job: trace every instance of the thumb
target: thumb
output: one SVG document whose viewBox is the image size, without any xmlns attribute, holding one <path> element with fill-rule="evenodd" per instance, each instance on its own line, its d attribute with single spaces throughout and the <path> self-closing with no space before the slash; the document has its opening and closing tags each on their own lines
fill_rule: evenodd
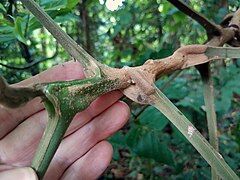
<svg viewBox="0 0 240 180">
<path fill-rule="evenodd" d="M 3 171 L 0 173 L 0 180 L 20 180 L 18 179 L 25 180 L 38 180 L 37 176 L 35 172 L 32 168 L 28 167 L 23 167 L 25 168 L 19 168 Z"/>
</svg>

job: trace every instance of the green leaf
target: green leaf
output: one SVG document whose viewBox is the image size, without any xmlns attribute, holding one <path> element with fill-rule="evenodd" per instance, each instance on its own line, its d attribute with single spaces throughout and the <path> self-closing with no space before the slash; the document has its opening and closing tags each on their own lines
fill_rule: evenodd
<svg viewBox="0 0 240 180">
<path fill-rule="evenodd" d="M 28 33 L 32 33 L 32 31 L 33 31 L 41 27 L 42 27 L 42 26 L 38 20 L 37 21 L 36 17 L 32 16 L 29 21 L 28 32 Z"/>
<path fill-rule="evenodd" d="M 139 120 L 141 125 L 146 126 L 151 129 L 160 130 L 164 129 L 165 128 L 169 121 L 166 117 L 155 108 L 151 106 L 150 106 L 139 116 Z"/>
<path fill-rule="evenodd" d="M 174 49 L 170 47 L 167 49 L 162 49 L 156 52 L 154 52 L 152 53 L 150 58 L 155 59 L 165 58 L 173 54 L 175 49 Z"/>
<path fill-rule="evenodd" d="M 117 133 L 113 135 L 113 136 L 108 139 L 111 144 L 112 144 L 114 152 L 113 153 L 113 159 L 115 160 L 119 160 L 120 158 L 119 149 L 121 148 L 125 148 L 126 146 L 125 138 L 123 134 L 121 132 L 117 132 Z"/>
<path fill-rule="evenodd" d="M 9 43 L 14 40 L 16 39 L 16 37 L 14 33 L 14 24 L 10 22 L 3 18 L 4 19 L 0 19 L 0 42 L 3 43 Z"/>
<path fill-rule="evenodd" d="M 40 5 L 44 8 L 45 11 L 56 11 L 56 9 L 59 13 L 60 14 L 64 14 L 68 12 L 73 10 L 75 6 L 79 3 L 79 0 L 51 0 L 53 1 L 46 0 L 42 0 Z"/>
<path fill-rule="evenodd" d="M 126 141 L 127 145 L 131 148 L 131 150 L 139 156 L 142 157 L 153 159 L 159 162 L 164 163 L 170 165 L 174 165 L 172 153 L 168 148 L 166 143 L 161 141 L 158 134 L 156 132 L 152 131 L 147 131 L 143 129 L 143 128 L 139 126 L 132 129 L 131 130 L 128 135 L 127 134 Z"/>
<path fill-rule="evenodd" d="M 69 13 L 64 15 L 58 16 L 54 19 L 55 22 L 59 23 L 68 22 L 72 22 L 70 21 L 75 22 L 79 19 L 78 16 L 75 15 L 71 13 Z"/>
<path fill-rule="evenodd" d="M 191 92 L 184 98 L 175 104 L 178 106 L 181 106 L 186 108 L 190 108 L 197 112 L 201 115 L 204 115 L 204 110 L 203 112 L 202 107 L 204 104 L 202 96 L 203 95 L 198 92 L 200 91 Z"/>
<path fill-rule="evenodd" d="M 217 98 L 216 103 L 216 109 L 219 114 L 223 115 L 224 113 L 228 113 L 232 105 L 233 94 L 234 92 L 239 94 L 240 92 L 240 83 L 239 85 L 240 73 L 239 68 L 235 66 L 229 66 L 228 68 L 222 71 L 219 77 L 224 78 L 220 81 L 222 81 L 221 86 L 221 92 L 219 97 Z"/>
<path fill-rule="evenodd" d="M 14 34 L 12 33 L 8 33 L 10 34 L 0 34 L 0 42 L 3 43 L 9 43 L 11 41 L 15 40 L 16 38 Z"/>
<path fill-rule="evenodd" d="M 109 138 L 109 141 L 113 144 L 121 146 L 125 146 L 126 144 L 124 135 L 120 132 L 117 132 L 117 133 L 113 135 L 113 136 Z"/>
<path fill-rule="evenodd" d="M 189 95 L 189 88 L 187 86 L 187 80 L 184 78 L 177 78 L 171 83 L 172 84 L 165 89 L 167 90 L 164 90 L 167 96 L 171 99 L 179 100 L 183 99 Z"/>
<path fill-rule="evenodd" d="M 79 2 L 79 0 L 67 0 L 67 7 L 65 8 L 72 10 Z"/>
<path fill-rule="evenodd" d="M 16 38 L 20 41 L 25 44 L 27 44 L 27 41 L 25 37 L 24 36 L 24 31 L 22 27 L 23 26 L 23 22 L 22 18 L 18 17 L 15 19 L 15 24 L 14 31 Z"/>
<path fill-rule="evenodd" d="M 14 24 L 9 21 L 3 18 L 1 19 L 0 20 L 0 25 L 3 26 L 5 25 L 10 26 L 14 26 L 12 25 Z M 2 28 L 2 27 L 1 26 L 1 28 Z"/>
<path fill-rule="evenodd" d="M 0 29 L 0 34 L 7 34 L 15 32 L 14 31 L 14 27 L 8 26 L 2 26 Z"/>
<path fill-rule="evenodd" d="M 121 31 L 122 27 L 121 25 L 117 24 L 117 25 L 113 27 L 113 35 L 112 33 L 111 38 L 113 38 Z"/>
<path fill-rule="evenodd" d="M 69 13 L 74 7 L 77 3 L 79 1 L 73 0 L 60 0 L 62 1 L 54 0 L 55 1 L 42 0 L 41 3 L 41 7 L 46 11 L 49 16 L 55 20 L 55 22 L 61 23 L 67 21 L 74 21 L 78 20 L 78 17 L 75 15 L 71 13 L 71 14 Z M 30 33 L 36 29 L 41 28 L 42 26 L 36 18 L 37 17 L 32 16 L 30 19 L 29 23 L 29 27 L 28 29 Z"/>
<path fill-rule="evenodd" d="M 7 12 L 5 8 L 2 4 L 1 2 L 0 4 L 0 12 L 5 12 L 3 13 Z"/>
<path fill-rule="evenodd" d="M 50 0 L 52 1 L 46 0 L 41 0 L 40 6 L 44 8 L 45 11 L 59 10 L 66 7 L 67 5 L 67 0 Z"/>
<path fill-rule="evenodd" d="M 130 12 L 122 11 L 121 11 L 120 15 L 120 19 L 119 23 L 120 23 L 122 27 L 130 25 L 132 21 L 132 16 Z"/>
</svg>

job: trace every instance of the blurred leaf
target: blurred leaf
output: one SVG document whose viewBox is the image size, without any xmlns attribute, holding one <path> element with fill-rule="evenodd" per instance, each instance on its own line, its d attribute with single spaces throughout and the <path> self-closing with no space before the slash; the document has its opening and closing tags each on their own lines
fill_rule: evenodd
<svg viewBox="0 0 240 180">
<path fill-rule="evenodd" d="M 217 15 L 216 15 L 214 20 L 218 23 L 220 24 L 224 16 L 225 17 L 226 16 L 228 12 L 228 8 L 224 7 L 220 8 L 219 9 Z"/>
<path fill-rule="evenodd" d="M 79 2 L 79 0 L 67 0 L 67 4 L 66 8 L 70 10 L 72 10 Z"/>
<path fill-rule="evenodd" d="M 111 139 L 109 139 L 111 143 L 116 144 L 114 145 L 125 146 L 126 145 L 125 138 L 121 132 L 118 132 L 111 137 L 109 138 Z"/>
<path fill-rule="evenodd" d="M 14 31 L 16 38 L 20 41 L 25 44 L 27 44 L 27 41 L 24 36 L 24 31 L 22 27 L 23 26 L 23 22 L 22 18 L 18 17 L 15 19 L 15 24 Z"/>
<path fill-rule="evenodd" d="M 166 117 L 155 108 L 151 106 L 150 106 L 139 116 L 139 120 L 141 125 L 146 126 L 151 129 L 162 130 L 165 128 L 169 121 Z"/>
<path fill-rule="evenodd" d="M 113 145 L 113 150 L 114 150 L 113 154 L 113 158 L 116 160 L 119 160 L 120 158 L 119 151 L 117 151 L 121 148 L 125 148 L 126 146 L 125 137 L 121 132 L 117 132 L 117 133 L 113 135 L 113 136 L 109 138 L 109 142 Z"/>
<path fill-rule="evenodd" d="M 166 95 L 171 99 L 180 100 L 188 96 L 189 94 L 189 90 L 187 86 L 187 80 L 184 78 L 177 78 L 165 89 L 167 90 L 164 90 Z"/>
<path fill-rule="evenodd" d="M 13 23 L 12 23 L 9 21 L 3 18 L 1 19 L 0 20 L 0 26 L 6 25 L 10 26 L 14 26 Z M 1 28 L 2 28 L 2 27 L 1 26 Z M 1 29 L 0 28 L 0 30 L 1 30 Z"/>
<path fill-rule="evenodd" d="M 166 14 L 171 16 L 175 14 L 175 13 L 179 13 L 179 10 L 178 9 L 174 7 L 175 8 L 173 8 L 166 13 Z"/>
<path fill-rule="evenodd" d="M 177 12 L 173 14 L 173 19 L 174 19 L 176 23 L 183 23 L 186 18 L 186 15 L 181 12 Z"/>
<path fill-rule="evenodd" d="M 14 27 L 10 26 L 4 26 L 0 28 L 0 33 L 3 34 L 13 33 L 14 29 Z"/>
<path fill-rule="evenodd" d="M 1 2 L 0 5 L 0 12 L 6 13 L 7 12 L 5 8 L 2 4 Z"/>
<path fill-rule="evenodd" d="M 73 21 L 71 22 L 77 21 L 80 19 L 75 15 L 71 13 L 69 13 L 64 15 L 58 16 L 54 19 L 55 22 L 60 23 L 66 22 L 70 22 Z"/>
<path fill-rule="evenodd" d="M 182 99 L 178 102 L 175 104 L 178 106 L 187 107 L 185 108 L 190 108 L 202 115 L 204 115 L 204 112 L 202 108 L 204 104 L 203 97 L 202 98 L 202 93 L 195 91 L 193 91 L 189 93 L 186 97 Z"/>
<path fill-rule="evenodd" d="M 143 52 L 141 52 L 139 57 L 138 64 L 142 64 L 147 60 L 149 59 L 151 55 L 154 51 L 153 50 L 146 47 L 146 48 L 141 51 Z"/>
<path fill-rule="evenodd" d="M 16 38 L 14 33 L 11 33 L 7 34 L 0 34 L 0 44 L 3 43 L 5 43 L 15 40 Z"/>
<path fill-rule="evenodd" d="M 124 49 L 121 53 L 123 57 L 124 57 L 128 56 L 132 54 L 132 49 L 128 48 L 129 49 Z"/>
<path fill-rule="evenodd" d="M 131 148 L 131 150 L 137 154 L 138 156 L 153 159 L 159 162 L 164 163 L 170 165 L 174 165 L 172 153 L 168 148 L 166 143 L 161 141 L 160 140 L 157 133 L 153 131 L 147 131 L 143 129 L 140 127 L 136 127 L 131 129 L 126 138 L 127 145 Z"/>
<path fill-rule="evenodd" d="M 9 43 L 14 40 L 16 39 L 16 37 L 14 33 L 14 24 L 3 18 L 4 19 L 0 19 L 0 44 L 3 43 Z"/>
<path fill-rule="evenodd" d="M 41 0 L 40 5 L 40 6 L 44 8 L 45 11 L 60 10 L 58 9 L 64 8 L 66 7 L 68 3 L 67 4 L 67 0 L 50 0 L 52 1 L 46 0 Z"/>
<path fill-rule="evenodd" d="M 28 33 L 32 33 L 33 31 L 41 27 L 42 27 L 42 26 L 38 20 L 33 16 L 31 16 L 29 20 Z"/>
<path fill-rule="evenodd" d="M 113 27 L 113 35 L 112 33 L 111 38 L 113 38 L 120 32 L 122 27 L 120 26 L 122 25 L 117 24 L 117 25 Z"/>
<path fill-rule="evenodd" d="M 231 107 L 232 103 L 233 94 L 234 92 L 239 94 L 240 92 L 240 85 L 239 81 L 240 77 L 240 70 L 236 66 L 232 65 L 227 68 L 227 74 L 226 71 L 221 71 L 220 77 L 225 78 L 221 81 L 223 81 L 223 83 L 221 83 L 221 93 L 220 97 L 216 100 L 216 110 L 221 114 L 227 113 Z"/>
<path fill-rule="evenodd" d="M 113 38 L 123 29 L 129 26 L 130 24 L 131 26 L 132 16 L 130 12 L 123 11 L 125 10 L 121 10 L 117 12 L 117 16 L 119 19 L 117 23 L 113 28 L 114 31 L 112 35 L 110 36 Z"/>
<path fill-rule="evenodd" d="M 158 59 L 165 58 L 173 54 L 174 53 L 174 49 L 172 48 L 168 48 L 170 49 L 161 49 L 161 50 L 157 52 L 153 52 L 150 57 L 150 58 L 154 59 Z"/>
<path fill-rule="evenodd" d="M 127 12 L 123 10 L 124 11 L 121 11 L 120 15 L 120 19 L 119 23 L 120 23 L 122 27 L 129 26 L 130 25 L 132 20 L 132 16 L 130 12 Z"/>
</svg>

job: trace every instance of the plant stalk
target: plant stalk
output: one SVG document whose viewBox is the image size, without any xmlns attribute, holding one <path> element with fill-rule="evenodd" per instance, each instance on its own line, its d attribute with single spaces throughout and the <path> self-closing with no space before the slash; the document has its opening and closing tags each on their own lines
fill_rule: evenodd
<svg viewBox="0 0 240 180">
<path fill-rule="evenodd" d="M 239 179 L 239 178 L 224 160 L 222 156 L 213 148 L 201 134 L 194 126 L 182 113 L 162 92 L 158 89 L 156 87 L 156 91 L 153 98 L 153 104 L 151 104 L 155 107 L 165 115 L 189 141 L 201 155 L 210 165 L 218 174 L 221 178 L 231 180 L 235 180 Z"/>
<path fill-rule="evenodd" d="M 210 66 L 209 62 L 206 66 L 205 70 L 207 70 L 206 74 L 201 73 L 202 82 L 203 82 L 204 95 L 205 109 L 207 117 L 207 121 L 209 138 L 209 142 L 216 151 L 219 151 L 218 137 L 217 132 L 217 121 L 214 103 L 214 90 L 212 78 L 210 70 Z M 211 167 L 211 172 L 212 180 L 214 180 L 221 179 L 218 176 L 216 171 L 212 168 Z"/>
</svg>

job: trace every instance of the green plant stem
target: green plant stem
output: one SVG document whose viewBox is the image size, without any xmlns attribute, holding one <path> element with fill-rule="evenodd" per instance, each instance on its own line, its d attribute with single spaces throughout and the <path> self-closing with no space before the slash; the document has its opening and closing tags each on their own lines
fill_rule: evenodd
<svg viewBox="0 0 240 180">
<path fill-rule="evenodd" d="M 207 123 L 209 139 L 209 142 L 215 150 L 219 152 L 218 138 L 217 133 L 217 121 L 215 108 L 214 97 L 214 88 L 212 78 L 211 70 L 211 66 L 210 62 L 207 63 L 200 66 L 199 67 L 199 71 L 202 79 L 203 85 L 204 96 L 205 108 L 207 119 Z M 211 178 L 212 180 L 216 180 L 220 179 L 215 169 L 211 167 Z M 210 46 L 205 54 L 212 56 L 211 55 L 212 52 L 216 52 L 221 55 L 222 52 L 217 50 L 217 48 L 213 50 Z M 220 46 L 221 44 L 210 40 L 207 44 L 210 45 L 216 46 Z M 227 49 L 223 51 L 228 55 Z M 232 54 L 234 53 L 230 53 L 228 54 Z"/>
<path fill-rule="evenodd" d="M 48 113 L 48 122 L 42 138 L 39 145 L 36 153 L 32 162 L 32 163 L 31 167 L 35 170 L 37 174 L 39 179 L 42 179 L 57 149 L 56 147 L 58 147 L 66 131 L 73 117 L 69 117 L 64 114 L 63 113 L 60 117 L 55 111 L 55 109 L 50 101 L 48 101 L 44 103 L 46 109 Z"/>
<path fill-rule="evenodd" d="M 154 100 L 152 105 L 155 107 L 165 115 L 189 141 L 201 155 L 209 164 L 213 169 L 217 171 L 219 176 L 224 179 L 232 180 L 236 180 L 239 179 L 239 178 L 224 160 L 222 156 L 214 149 L 200 133 L 194 126 L 182 113 L 162 92 L 158 89 L 156 87 L 156 92 L 154 95 L 153 100 Z"/>
<path fill-rule="evenodd" d="M 203 83 L 204 95 L 205 109 L 207 117 L 208 130 L 209 138 L 209 142 L 216 151 L 219 151 L 218 137 L 217 134 L 217 122 L 215 109 L 214 102 L 214 90 L 213 83 L 211 75 L 210 66 L 209 62 L 207 65 L 206 63 L 205 73 L 201 73 L 202 81 Z M 215 180 L 219 179 L 219 178 L 216 171 L 212 168 L 211 169 L 212 180 Z"/>
<path fill-rule="evenodd" d="M 43 91 L 45 95 L 45 106 L 49 116 L 48 122 L 42 138 L 38 148 L 36 152 L 32 163 L 32 167 L 36 172 L 39 178 L 42 179 L 63 137 L 73 118 L 78 112 L 82 111 L 89 106 L 91 102 L 101 95 L 108 92 L 125 86 L 120 80 L 116 79 L 113 80 L 105 78 L 93 78 L 89 79 L 77 80 L 65 82 L 56 82 L 50 83 L 43 85 Z"/>
</svg>

